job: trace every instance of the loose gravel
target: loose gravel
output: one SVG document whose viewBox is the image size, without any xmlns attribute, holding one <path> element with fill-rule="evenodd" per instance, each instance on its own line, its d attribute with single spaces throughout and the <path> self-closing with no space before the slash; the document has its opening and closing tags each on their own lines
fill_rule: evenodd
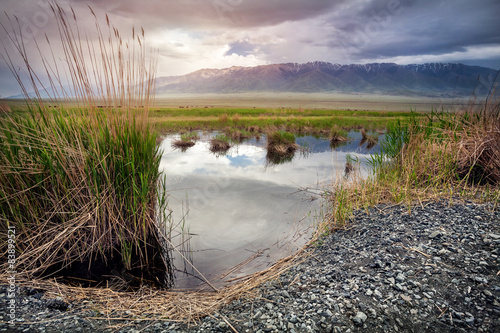
<svg viewBox="0 0 500 333">
<path fill-rule="evenodd" d="M 0 332 L 232 332 L 367 332 L 500 332 L 500 211 L 493 212 L 492 204 L 456 203 L 451 205 L 446 201 L 438 201 L 421 206 L 413 207 L 410 214 L 407 206 L 381 206 L 356 212 L 349 229 L 339 231 L 322 239 L 307 249 L 311 256 L 304 262 L 292 268 L 275 281 L 269 281 L 257 289 L 258 298 L 236 300 L 213 315 L 204 318 L 195 325 L 161 320 L 133 320 L 116 322 L 99 319 L 100 314 L 91 309 L 81 309 L 78 304 L 67 304 L 61 299 L 46 299 L 43 291 L 26 288 L 17 291 L 16 320 L 9 325 L 8 298 L 7 286 L 0 289 Z M 116 324 L 129 324 L 123 328 L 109 327 Z"/>
</svg>

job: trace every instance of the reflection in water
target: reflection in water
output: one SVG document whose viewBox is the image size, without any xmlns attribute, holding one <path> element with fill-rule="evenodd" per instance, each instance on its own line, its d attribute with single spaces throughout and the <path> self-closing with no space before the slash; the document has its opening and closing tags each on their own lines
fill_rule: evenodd
<svg viewBox="0 0 500 333">
<path fill-rule="evenodd" d="M 295 152 L 288 153 L 284 154 L 279 154 L 268 152 L 267 151 L 266 158 L 266 166 L 280 165 L 281 164 L 288 163 L 292 161 L 295 155 Z"/>
<path fill-rule="evenodd" d="M 347 152 L 363 161 L 367 151 L 349 142 L 336 151 L 331 150 L 329 141 L 307 137 L 297 138 L 297 144 L 308 147 L 308 154 L 297 154 L 287 162 L 269 164 L 264 140 L 250 140 L 229 149 L 225 155 L 217 156 L 210 153 L 209 135 L 204 137 L 185 152 L 173 149 L 171 143 L 179 136 L 167 136 L 161 144 L 163 155 L 160 167 L 166 176 L 173 221 L 181 225 L 182 235 L 173 239 L 184 255 L 189 257 L 196 269 L 185 263 L 178 254 L 174 261 L 175 267 L 190 274 L 176 273 L 176 288 L 202 288 L 200 273 L 218 287 L 226 281 L 264 269 L 281 258 L 294 252 L 306 243 L 316 223 L 315 216 L 320 213 L 319 192 L 331 182 L 334 176 L 342 176 L 345 166 Z M 357 133 L 350 133 L 355 140 Z M 350 146 L 351 150 L 343 150 Z"/>
</svg>

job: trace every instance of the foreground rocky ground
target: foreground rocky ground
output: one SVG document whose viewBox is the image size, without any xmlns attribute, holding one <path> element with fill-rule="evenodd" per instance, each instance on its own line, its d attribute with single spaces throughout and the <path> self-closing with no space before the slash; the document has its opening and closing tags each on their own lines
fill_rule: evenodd
<svg viewBox="0 0 500 333">
<path fill-rule="evenodd" d="M 294 267 L 276 281 L 269 282 L 259 288 L 260 298 L 235 301 L 211 317 L 206 317 L 194 326 L 166 321 L 130 321 L 125 328 L 109 328 L 110 323 L 105 320 L 89 319 L 99 315 L 90 310 L 81 310 L 77 304 L 67 304 L 59 300 L 45 299 L 43 293 L 28 289 L 19 290 L 15 325 L 8 324 L 6 287 L 0 290 L 0 332 L 97 332 L 101 331 L 140 332 L 285 332 L 500 332 L 500 211 L 492 212 L 492 204 L 480 205 L 468 203 L 450 205 L 445 200 L 412 208 L 410 215 L 406 206 L 379 206 L 367 212 L 357 212 L 352 221 L 352 228 L 334 233 L 308 249 L 312 257 Z"/>
</svg>

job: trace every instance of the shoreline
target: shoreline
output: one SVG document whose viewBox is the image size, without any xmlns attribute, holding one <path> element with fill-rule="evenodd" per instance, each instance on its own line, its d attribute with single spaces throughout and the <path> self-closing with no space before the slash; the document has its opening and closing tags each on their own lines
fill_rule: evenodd
<svg viewBox="0 0 500 333">
<path fill-rule="evenodd" d="M 257 297 L 249 299 L 242 298 L 222 307 L 218 312 L 195 323 L 179 323 L 160 318 L 122 318 L 115 322 L 90 309 L 83 309 L 77 304 L 68 304 L 59 299 L 45 299 L 42 291 L 25 289 L 18 293 L 19 310 L 15 325 L 9 325 L 4 314 L 0 313 L 0 331 L 16 332 L 29 328 L 30 332 L 90 332 L 95 331 L 138 332 L 227 332 L 235 330 L 239 332 L 422 332 L 465 332 L 473 330 L 479 332 L 498 332 L 500 323 L 500 211 L 491 212 L 493 204 L 476 204 L 469 202 L 458 202 L 451 205 L 443 199 L 412 208 L 410 215 L 406 206 L 398 205 L 393 206 L 381 205 L 369 209 L 369 216 L 363 211 L 356 211 L 349 229 L 337 231 L 306 250 L 311 256 L 279 277 L 256 288 Z M 0 292 L 1 308 L 5 308 L 6 292 L 3 286 Z M 124 326 L 115 330 L 105 328 L 114 325 Z"/>
</svg>

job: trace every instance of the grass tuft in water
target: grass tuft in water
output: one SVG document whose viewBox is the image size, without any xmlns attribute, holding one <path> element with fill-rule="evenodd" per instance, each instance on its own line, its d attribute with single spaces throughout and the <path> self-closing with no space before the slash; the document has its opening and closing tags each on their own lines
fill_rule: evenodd
<svg viewBox="0 0 500 333">
<path fill-rule="evenodd" d="M 267 148 L 268 154 L 279 155 L 288 155 L 293 153 L 301 147 L 295 143 L 295 134 L 283 131 L 272 131 L 267 134 Z"/>
<path fill-rule="evenodd" d="M 228 151 L 231 147 L 231 143 L 230 138 L 224 135 L 219 134 L 214 137 L 210 139 L 210 151 L 214 153 L 224 153 Z"/>
<path fill-rule="evenodd" d="M 184 153 L 187 149 L 194 146 L 195 145 L 195 141 L 199 139 L 197 132 L 187 132 L 189 133 L 185 133 L 181 134 L 180 139 L 172 142 L 172 146 L 175 148 L 181 149 Z"/>
</svg>

